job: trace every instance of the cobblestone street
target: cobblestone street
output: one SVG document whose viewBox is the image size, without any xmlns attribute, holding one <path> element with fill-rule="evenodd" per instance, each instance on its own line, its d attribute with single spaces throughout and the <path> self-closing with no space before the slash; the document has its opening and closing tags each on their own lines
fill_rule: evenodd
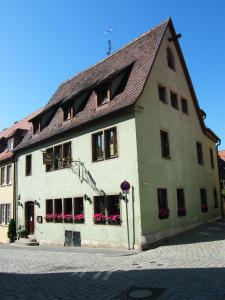
<svg viewBox="0 0 225 300">
<path fill-rule="evenodd" d="M 80 299 L 141 299 L 139 298 L 129 298 L 126 293 L 135 288 L 145 288 L 153 290 L 153 296 L 143 299 L 173 299 L 214 300 L 225 299 L 225 222 L 217 221 L 173 238 L 167 239 L 148 251 L 139 253 L 135 252 L 109 250 L 71 249 L 44 247 L 31 248 L 0 245 L 0 299 L 5 300 L 22 299 L 20 300 L 33 299 L 65 300 Z"/>
</svg>

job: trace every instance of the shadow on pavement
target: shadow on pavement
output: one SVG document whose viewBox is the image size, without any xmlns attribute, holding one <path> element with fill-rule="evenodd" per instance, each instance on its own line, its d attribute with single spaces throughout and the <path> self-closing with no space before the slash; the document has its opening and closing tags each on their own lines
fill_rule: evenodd
<svg viewBox="0 0 225 300">
<path fill-rule="evenodd" d="M 149 249 L 152 249 L 163 246 L 178 245 L 190 244 L 197 243 L 205 242 L 218 241 L 225 240 L 225 222 L 224 220 L 220 220 L 212 223 L 208 223 L 200 226 L 192 230 L 186 231 L 188 232 L 181 233 L 169 238 L 164 239 L 151 245 Z"/>
</svg>

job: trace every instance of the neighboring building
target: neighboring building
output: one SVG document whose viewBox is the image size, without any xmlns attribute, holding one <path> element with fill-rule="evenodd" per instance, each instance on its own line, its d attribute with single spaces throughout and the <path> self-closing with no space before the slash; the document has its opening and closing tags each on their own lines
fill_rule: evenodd
<svg viewBox="0 0 225 300">
<path fill-rule="evenodd" d="M 219 164 L 220 174 L 221 186 L 222 190 L 224 190 L 225 192 L 225 150 L 221 150 L 223 151 L 219 151 Z"/>
<path fill-rule="evenodd" d="M 31 120 L 33 126 L 15 152 L 18 170 L 18 179 L 17 194 L 23 206 L 18 206 L 18 225 L 26 226 L 28 234 L 34 234 L 40 243 L 60 245 L 73 243 L 80 246 L 106 247 L 135 248 L 147 248 L 150 243 L 160 239 L 191 228 L 200 224 L 220 217 L 221 210 L 218 204 L 219 184 L 216 144 L 220 139 L 204 125 L 203 113 L 200 109 L 172 22 L 168 20 L 140 37 L 94 66 L 63 83 L 58 89 L 41 113 Z M 131 189 L 127 195 L 128 227 L 125 197 L 121 197 L 120 183 L 125 180 L 131 184 Z"/>
<path fill-rule="evenodd" d="M 13 153 L 13 149 L 18 146 L 32 125 L 27 121 L 36 114 L 33 114 L 28 117 L 18 122 L 16 122 L 8 128 L 0 132 L 0 243 L 4 243 L 8 242 L 7 231 L 8 233 L 8 226 L 10 219 L 15 217 L 14 200 L 14 172 Z"/>
</svg>

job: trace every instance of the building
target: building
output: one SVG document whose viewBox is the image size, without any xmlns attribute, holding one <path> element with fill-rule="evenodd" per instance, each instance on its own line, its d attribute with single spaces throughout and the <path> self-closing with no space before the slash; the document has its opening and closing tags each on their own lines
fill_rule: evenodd
<svg viewBox="0 0 225 300">
<path fill-rule="evenodd" d="M 8 242 L 7 231 L 8 233 L 8 226 L 10 219 L 15 218 L 15 213 L 14 200 L 15 196 L 14 191 L 14 183 L 15 177 L 13 157 L 13 149 L 18 146 L 24 137 L 31 126 L 31 122 L 30 124 L 27 120 L 35 115 L 35 113 L 28 117 L 18 122 L 16 122 L 11 126 L 3 130 L 0 134 L 0 243 L 4 243 Z"/>
<path fill-rule="evenodd" d="M 25 226 L 28 234 L 33 234 L 41 244 L 89 246 L 145 249 L 153 242 L 217 218 L 222 214 L 219 204 L 219 184 L 216 143 L 220 140 L 204 123 L 204 115 L 198 103 L 172 21 L 169 19 L 97 64 L 60 85 L 41 113 L 30 119 L 32 126 L 22 143 L 15 150 L 18 173 L 17 195 L 23 206 L 17 206 L 18 214 L 18 226 Z M 125 181 L 131 184 L 128 194 L 121 194 L 120 184 Z"/>
<path fill-rule="evenodd" d="M 219 151 L 219 164 L 220 174 L 221 186 L 222 190 L 225 190 L 225 150 L 221 150 L 223 151 Z"/>
</svg>

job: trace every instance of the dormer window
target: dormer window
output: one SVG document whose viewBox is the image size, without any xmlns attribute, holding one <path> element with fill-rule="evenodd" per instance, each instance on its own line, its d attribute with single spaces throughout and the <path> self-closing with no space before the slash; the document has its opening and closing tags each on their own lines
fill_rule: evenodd
<svg viewBox="0 0 225 300">
<path fill-rule="evenodd" d="M 96 93 L 97 93 L 97 106 L 101 106 L 109 102 L 111 97 L 111 89 L 109 84 L 105 84 L 103 85 L 98 89 Z"/>
<path fill-rule="evenodd" d="M 66 105 L 63 109 L 63 120 L 66 121 L 72 119 L 74 116 L 74 108 L 72 104 L 70 104 Z"/>
<path fill-rule="evenodd" d="M 14 138 L 10 138 L 9 140 L 8 138 L 7 145 L 7 149 L 9 150 L 13 150 L 14 146 Z"/>
<path fill-rule="evenodd" d="M 40 124 L 40 120 L 34 120 L 33 123 L 33 134 L 35 134 L 39 132 L 40 132 L 40 126 L 41 128 Z"/>
<path fill-rule="evenodd" d="M 171 69 L 175 71 L 175 60 L 173 52 L 171 48 L 167 48 L 167 61 L 168 65 Z"/>
</svg>

